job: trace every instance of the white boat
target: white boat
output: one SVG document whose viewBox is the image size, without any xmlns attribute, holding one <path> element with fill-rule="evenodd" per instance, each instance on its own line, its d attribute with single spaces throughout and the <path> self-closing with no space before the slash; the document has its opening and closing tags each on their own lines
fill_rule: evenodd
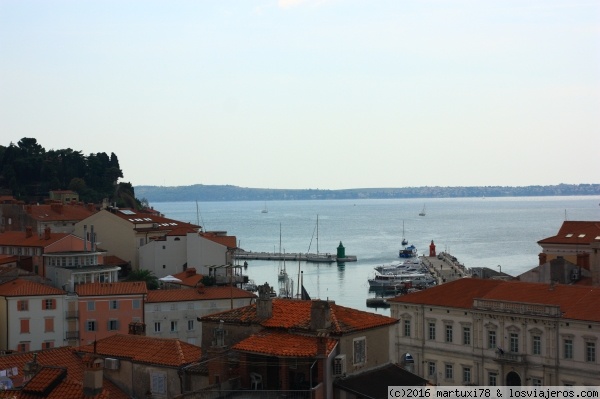
<svg viewBox="0 0 600 399">
<path fill-rule="evenodd" d="M 332 263 L 337 261 L 336 256 L 328 253 L 323 254 L 319 252 L 319 218 L 317 214 L 316 233 L 316 254 L 311 253 L 307 252 L 306 257 L 306 262 L 328 263 Z M 310 244 L 309 246 L 309 252 L 310 250 Z"/>
<path fill-rule="evenodd" d="M 268 213 L 268 209 L 265 201 L 264 207 L 261 212 L 262 213 Z"/>
<path fill-rule="evenodd" d="M 416 285 L 430 284 L 435 281 L 433 278 L 423 273 L 417 273 L 383 274 L 375 271 L 375 276 L 371 279 L 368 280 L 370 288 L 378 288 L 401 287 L 409 285 L 415 286 Z"/>
<path fill-rule="evenodd" d="M 405 239 L 404 228 L 404 220 L 403 223 L 403 237 L 401 243 L 402 246 L 404 246 L 408 245 L 408 242 L 406 238 Z"/>
<path fill-rule="evenodd" d="M 422 210 L 419 214 L 419 216 L 425 216 L 426 214 L 426 208 L 425 203 Z"/>
</svg>

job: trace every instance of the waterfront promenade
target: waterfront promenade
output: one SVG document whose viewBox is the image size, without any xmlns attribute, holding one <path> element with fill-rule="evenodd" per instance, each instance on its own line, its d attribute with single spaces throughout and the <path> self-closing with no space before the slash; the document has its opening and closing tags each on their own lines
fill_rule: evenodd
<svg viewBox="0 0 600 399">
<path fill-rule="evenodd" d="M 420 257 L 421 262 L 427 267 L 432 275 L 437 278 L 437 285 L 441 284 L 465 277 L 472 277 L 471 270 L 462 265 L 457 259 L 448 253 L 442 252 L 435 257 L 423 256 Z"/>
</svg>

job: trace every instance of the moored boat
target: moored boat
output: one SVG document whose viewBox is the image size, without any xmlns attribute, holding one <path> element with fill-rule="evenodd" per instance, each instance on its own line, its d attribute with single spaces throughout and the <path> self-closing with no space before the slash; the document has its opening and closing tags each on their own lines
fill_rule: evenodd
<svg viewBox="0 0 600 399">
<path fill-rule="evenodd" d="M 406 247 L 399 250 L 399 257 L 402 258 L 410 258 L 415 257 L 418 255 L 416 247 L 413 245 L 411 245 Z"/>
</svg>

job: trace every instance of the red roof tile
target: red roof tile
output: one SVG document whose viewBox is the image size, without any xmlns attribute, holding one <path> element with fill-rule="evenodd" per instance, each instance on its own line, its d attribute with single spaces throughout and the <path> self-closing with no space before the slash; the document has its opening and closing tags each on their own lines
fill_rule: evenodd
<svg viewBox="0 0 600 399">
<path fill-rule="evenodd" d="M 258 318 L 255 304 L 203 317 L 200 320 L 221 321 L 236 323 L 248 323 L 259 324 L 265 327 L 310 331 L 310 322 L 312 301 L 287 299 L 273 299 L 272 306 L 272 317 L 262 320 Z M 331 326 L 328 330 L 331 334 L 342 334 L 395 324 L 398 320 L 390 317 L 345 307 L 329 301 Z"/>
<path fill-rule="evenodd" d="M 473 300 L 477 298 L 482 299 L 559 306 L 562 313 L 562 318 L 569 319 L 591 321 L 600 321 L 600 313 L 597 309 L 597 305 L 600 301 L 600 287 L 557 284 L 553 286 L 541 283 L 531 283 L 515 281 L 490 280 L 470 278 L 464 278 L 421 291 L 389 299 L 388 302 L 399 303 L 422 304 L 426 305 L 469 309 L 473 308 Z"/>
<path fill-rule="evenodd" d="M 136 295 L 145 294 L 148 292 L 146 283 L 142 281 L 135 281 L 133 282 L 124 282 L 102 283 L 95 283 L 79 284 L 74 288 L 78 296 L 99 296 L 122 295 Z"/>
<path fill-rule="evenodd" d="M 192 301 L 201 300 L 226 299 L 233 298 L 254 298 L 258 297 L 254 294 L 245 290 L 235 287 L 218 286 L 205 287 L 199 290 L 194 288 L 171 289 L 161 290 L 153 290 L 149 291 L 145 303 L 168 302 Z"/>
<path fill-rule="evenodd" d="M 182 281 L 180 285 L 191 287 L 196 287 L 201 281 L 204 276 L 200 274 L 196 274 L 196 268 L 189 268 L 182 272 L 172 275 L 176 278 Z"/>
<path fill-rule="evenodd" d="M 47 285 L 19 278 L 0 285 L 0 296 L 10 297 L 17 296 L 32 296 L 55 295 L 63 295 L 67 293 L 60 289 Z"/>
<path fill-rule="evenodd" d="M 189 223 L 167 218 L 159 214 L 148 213 L 144 212 L 139 212 L 135 210 L 126 208 L 122 208 L 110 213 L 135 225 L 139 224 L 143 226 L 149 224 L 156 224 L 159 226 L 153 227 L 140 227 L 136 230 L 153 230 L 151 231 L 162 230 L 169 231 L 183 227 L 190 228 L 198 228 L 199 226 Z"/>
<path fill-rule="evenodd" d="M 25 206 L 25 210 L 32 218 L 41 222 L 52 221 L 80 221 L 97 212 L 96 207 L 89 208 L 88 206 L 79 204 L 75 205 L 58 203 L 56 204 L 30 205 Z"/>
<path fill-rule="evenodd" d="M 7 246 L 34 247 L 46 247 L 70 235 L 67 233 L 50 233 L 50 239 L 45 239 L 44 233 L 40 236 L 34 233 L 31 237 L 26 237 L 26 232 L 16 231 L 12 231 L 8 232 L 0 233 L 0 245 Z"/>
<path fill-rule="evenodd" d="M 537 244 L 569 244 L 576 245 L 589 244 L 595 242 L 600 242 L 600 222 L 588 221 L 564 221 L 557 235 L 540 240 Z"/>
<path fill-rule="evenodd" d="M 236 236 L 229 236 L 217 234 L 209 232 L 198 233 L 199 235 L 206 239 L 225 246 L 229 248 L 237 248 L 237 240 Z"/>
<path fill-rule="evenodd" d="M 82 381 L 83 379 L 84 367 L 81 359 L 71 347 L 60 347 L 36 352 L 36 362 L 42 367 L 41 372 L 46 367 L 63 368 L 67 370 L 67 377 L 45 397 L 51 399 L 78 398 L 84 399 Z M 11 377 L 16 388 L 21 388 L 23 379 L 23 366 L 27 363 L 33 360 L 34 352 L 27 352 L 0 356 L 0 370 L 17 368 L 18 373 L 16 377 Z M 104 389 L 102 393 L 94 397 L 95 399 L 106 398 L 110 395 L 110 399 L 128 399 L 129 397 L 121 390 L 107 379 L 104 379 L 103 384 Z M 33 399 L 39 399 L 41 395 L 25 390 L 0 390 L 0 398 Z M 49 382 L 52 373 L 45 372 L 39 377 L 43 377 Z M 35 382 L 31 387 L 35 392 L 42 386 Z"/>
<path fill-rule="evenodd" d="M 141 363 L 179 367 L 185 365 L 198 361 L 201 356 L 201 347 L 175 339 L 158 338 L 135 335 L 116 334 L 96 341 L 96 352 L 98 355 L 107 356 L 124 359 L 129 359 L 134 362 Z M 94 353 L 94 345 L 90 344 L 77 349 L 82 352 Z"/>
<path fill-rule="evenodd" d="M 27 392 L 34 393 L 41 395 L 47 395 L 52 386 L 56 385 L 66 377 L 66 369 L 64 368 L 49 367 L 45 366 L 40 369 L 26 384 L 23 390 Z"/>
<path fill-rule="evenodd" d="M 284 357 L 316 357 L 318 353 L 317 347 L 319 338 L 315 336 L 307 336 L 278 331 L 263 330 L 235 344 L 231 349 L 242 351 Z M 337 345 L 337 340 L 329 338 L 321 338 L 327 340 L 326 351 L 328 355 Z"/>
</svg>

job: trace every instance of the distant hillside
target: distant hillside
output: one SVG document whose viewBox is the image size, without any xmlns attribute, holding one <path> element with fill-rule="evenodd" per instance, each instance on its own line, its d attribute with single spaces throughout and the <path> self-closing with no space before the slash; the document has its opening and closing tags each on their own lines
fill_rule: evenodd
<svg viewBox="0 0 600 399">
<path fill-rule="evenodd" d="M 302 200 L 313 199 L 321 200 L 336 199 L 373 199 L 406 198 L 442 198 L 465 197 L 506 197 L 600 195 L 600 184 L 583 184 L 575 185 L 563 184 L 551 186 L 529 186 L 523 187 L 495 186 L 473 187 L 427 187 L 385 188 L 367 188 L 336 190 L 295 189 L 270 189 L 246 188 L 229 185 L 199 185 L 169 187 L 157 186 L 134 186 L 137 198 L 145 199 L 151 202 L 204 201 Z"/>
</svg>

